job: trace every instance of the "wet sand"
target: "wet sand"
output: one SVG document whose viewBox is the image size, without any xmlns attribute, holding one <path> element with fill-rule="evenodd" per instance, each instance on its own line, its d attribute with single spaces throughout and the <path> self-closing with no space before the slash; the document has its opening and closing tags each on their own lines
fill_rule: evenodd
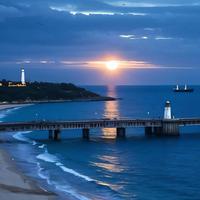
<svg viewBox="0 0 200 200">
<path fill-rule="evenodd" d="M 19 171 L 17 169 L 15 163 L 6 151 L 0 149 L 0 199 L 3 200 L 13 199 L 18 200 L 52 200 L 57 199 L 55 194 L 51 192 L 49 192 L 39 187 L 36 183 L 25 176 Z"/>
<path fill-rule="evenodd" d="M 0 200 L 8 200 L 12 199 L 19 200 L 52 200 L 57 199 L 57 197 L 55 193 L 49 192 L 39 187 L 36 183 L 36 182 L 27 177 L 20 172 L 17 168 L 15 162 L 7 152 L 1 149 L 0 150 Z M 22 107 L 27 106 L 32 104 L 0 104 L 0 111 L 7 109 L 10 109 L 18 107 Z"/>
</svg>

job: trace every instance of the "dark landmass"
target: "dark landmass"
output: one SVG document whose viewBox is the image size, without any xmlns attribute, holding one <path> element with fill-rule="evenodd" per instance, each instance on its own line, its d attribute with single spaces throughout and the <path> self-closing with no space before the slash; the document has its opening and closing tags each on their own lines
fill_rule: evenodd
<svg viewBox="0 0 200 200">
<path fill-rule="evenodd" d="M 57 83 L 39 82 L 27 83 L 26 87 L 8 87 L 8 81 L 4 81 L 4 85 L 0 87 L 0 103 L 39 103 L 54 102 L 75 101 L 100 101 L 115 100 L 115 98 L 101 96 L 97 94 L 80 87 L 78 87 L 70 83 Z M 13 84 L 17 84 L 18 83 L 12 82 Z"/>
</svg>

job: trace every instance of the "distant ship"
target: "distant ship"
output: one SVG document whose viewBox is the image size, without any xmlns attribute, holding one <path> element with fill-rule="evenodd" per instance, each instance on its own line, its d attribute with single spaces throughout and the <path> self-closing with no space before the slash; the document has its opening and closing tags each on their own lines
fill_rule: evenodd
<svg viewBox="0 0 200 200">
<path fill-rule="evenodd" d="M 176 87 L 176 88 L 173 89 L 174 92 L 192 92 L 195 90 L 192 88 L 188 88 L 186 84 L 184 87 L 185 88 L 180 88 L 178 84 Z"/>
</svg>

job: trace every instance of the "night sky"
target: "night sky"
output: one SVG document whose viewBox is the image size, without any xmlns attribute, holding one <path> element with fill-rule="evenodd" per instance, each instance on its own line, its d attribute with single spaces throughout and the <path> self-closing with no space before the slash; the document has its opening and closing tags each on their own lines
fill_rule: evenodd
<svg viewBox="0 0 200 200">
<path fill-rule="evenodd" d="M 72 82 L 76 84 L 86 85 L 93 84 L 103 85 L 108 84 L 141 84 L 145 85 L 160 84 L 200 84 L 200 0 L 117 0 L 0 0 L 0 79 L 6 78 L 7 79 L 18 80 L 20 76 L 20 69 L 23 65 L 26 71 L 26 76 L 28 80 L 64 82 Z M 119 61 L 119 68 L 114 71 L 109 71 L 105 66 L 104 61 L 115 60 Z"/>
</svg>

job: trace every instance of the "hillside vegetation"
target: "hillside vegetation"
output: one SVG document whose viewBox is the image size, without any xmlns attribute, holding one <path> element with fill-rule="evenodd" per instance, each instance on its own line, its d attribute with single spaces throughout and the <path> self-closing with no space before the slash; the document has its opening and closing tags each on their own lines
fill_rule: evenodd
<svg viewBox="0 0 200 200">
<path fill-rule="evenodd" d="M 78 87 L 70 83 L 56 83 L 38 82 L 34 82 L 32 83 L 28 83 L 26 87 L 8 87 L 6 86 L 0 87 L 0 102 L 22 102 L 43 101 L 55 101 L 74 100 L 111 100 L 111 98 L 107 97 L 101 97 L 101 96 L 97 94 L 80 87 Z"/>
</svg>

